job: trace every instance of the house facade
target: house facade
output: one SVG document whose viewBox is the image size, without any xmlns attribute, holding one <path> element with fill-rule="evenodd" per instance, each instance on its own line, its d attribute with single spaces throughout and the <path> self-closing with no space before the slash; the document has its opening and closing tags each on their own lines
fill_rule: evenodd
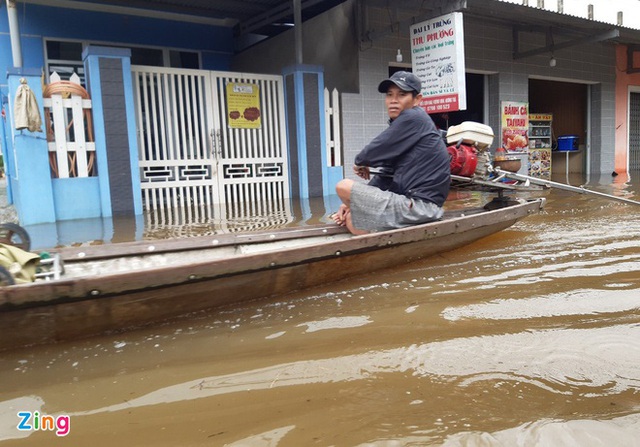
<svg viewBox="0 0 640 447">
<path fill-rule="evenodd" d="M 497 137 L 501 128 L 501 104 L 505 102 L 527 103 L 531 114 L 549 114 L 553 116 L 553 136 L 576 135 L 581 149 L 570 155 L 553 153 L 553 171 L 579 173 L 590 176 L 610 178 L 612 173 L 623 174 L 640 168 L 640 151 L 636 124 L 640 119 L 634 105 L 639 80 L 637 69 L 639 61 L 636 50 L 640 32 L 636 29 L 533 7 L 534 2 L 503 2 L 490 0 L 443 2 L 406 1 L 393 3 L 370 1 L 347 3 L 340 6 L 342 13 L 333 11 L 333 15 L 349 22 L 349 28 L 356 33 L 358 48 L 336 51 L 332 47 L 319 52 L 335 55 L 328 64 L 331 73 L 338 71 L 330 67 L 334 61 L 350 61 L 344 66 L 349 80 L 352 72 L 357 73 L 357 82 L 341 87 L 344 130 L 345 164 L 349 163 L 361 148 L 387 126 L 383 103 L 376 85 L 396 69 L 411 69 L 410 25 L 455 11 L 462 12 L 464 19 L 464 43 L 468 104 L 465 112 L 431 115 L 442 128 L 470 119 L 490 125 Z M 267 70 L 272 69 L 266 56 L 269 45 L 283 45 L 288 36 L 280 36 L 248 50 L 234 58 L 233 68 L 244 69 L 251 62 L 259 61 Z M 312 36 L 328 28 L 321 20 L 308 25 Z M 338 73 L 334 78 L 327 74 L 325 81 L 331 85 L 345 82 Z M 403 55 L 403 62 L 397 62 L 398 51 Z M 493 148 L 500 144 L 500 138 L 495 139 Z M 308 48 L 309 57 L 314 58 L 313 50 Z M 353 176 L 349 168 L 344 175 Z"/>
<path fill-rule="evenodd" d="M 216 174 L 211 166 L 195 163 L 174 169 L 186 174 L 182 180 L 222 177 L 238 180 L 211 186 L 227 191 L 228 202 L 280 194 L 269 186 L 247 193 L 252 184 L 271 185 L 256 177 L 242 181 L 244 175 L 283 176 L 288 180 L 282 197 L 304 197 L 327 194 L 340 176 L 352 177 L 350 166 L 355 154 L 387 125 L 382 96 L 376 91 L 379 82 L 398 69 L 411 69 L 410 25 L 454 12 L 463 13 L 467 110 L 432 116 L 438 125 L 445 127 L 469 120 L 489 124 L 498 136 L 502 126 L 501 105 L 506 102 L 526 103 L 530 113 L 553 115 L 553 136 L 576 135 L 580 149 L 569 156 L 553 154 L 553 171 L 572 172 L 598 177 L 625 174 L 640 168 L 640 111 L 637 105 L 640 92 L 639 58 L 640 31 L 628 26 L 607 23 L 524 5 L 532 2 L 504 2 L 496 0 L 407 0 L 400 2 L 357 0 L 315 2 L 272 0 L 272 4 L 288 11 L 313 3 L 327 6 L 302 22 L 301 33 L 292 28 L 269 38 L 242 29 L 249 21 L 218 14 L 200 14 L 190 9 L 195 2 L 171 1 L 169 9 L 161 10 L 152 2 L 139 1 L 134 8 L 121 1 L 9 1 L 0 12 L 0 68 L 10 75 L 0 81 L 4 121 L 0 142 L 8 164 L 15 163 L 16 130 L 11 128 L 11 109 L 18 78 L 27 73 L 34 91 L 44 90 L 33 83 L 47 85 L 54 71 L 65 81 L 75 72 L 92 96 L 91 57 L 123 57 L 123 65 L 136 72 L 179 73 L 175 91 L 190 83 L 193 104 L 206 100 L 204 92 L 222 102 L 232 100 L 223 85 L 241 88 L 249 82 L 260 86 L 260 105 L 269 90 L 275 125 L 274 129 L 233 129 L 227 102 L 209 119 L 207 111 L 217 107 L 204 102 L 190 115 L 176 106 L 173 112 L 160 108 L 161 100 L 141 106 L 142 98 L 156 87 L 156 93 L 173 89 L 149 75 L 134 76 L 130 92 L 125 78 L 123 87 L 127 128 L 134 134 L 127 149 L 132 158 L 133 196 L 145 194 L 145 178 L 155 185 L 175 178 L 170 166 L 142 156 L 169 141 L 168 129 L 189 128 L 173 157 L 185 156 L 186 147 L 206 154 L 223 153 L 229 145 L 256 148 L 243 155 L 234 155 L 225 170 Z M 342 152 L 337 163 L 326 150 L 323 87 L 340 92 Z M 97 197 L 109 196 L 112 204 L 92 208 L 90 218 L 110 215 L 118 192 L 95 181 Z M 259 164 L 250 162 L 261 147 L 285 147 L 282 158 L 269 152 Z M 154 201 L 170 205 L 183 203 L 154 192 L 143 199 L 143 207 Z M 266 20 L 266 13 L 251 10 L 249 2 L 234 2 L 245 14 Z M 26 195 L 19 205 L 19 214 L 25 215 L 31 207 L 42 207 Z M 15 201 L 20 184 L 15 172 L 6 167 Z M 61 220 L 83 216 L 52 211 L 47 219 Z M 108 156 L 107 137 L 95 141 L 96 151 Z M 199 137 L 193 136 L 197 117 L 206 121 Z M 265 80 L 246 75 L 275 76 L 275 88 Z M 105 176 L 109 168 L 98 166 L 96 177 Z M 39 181 L 46 181 L 48 167 L 43 165 Z M 135 157 L 140 157 L 140 171 L 136 177 Z M 166 118 L 147 119 L 158 111 Z M 68 198 L 67 187 L 56 186 L 61 192 Z M 36 214 L 27 224 L 43 219 Z M 492 150 L 501 143 L 496 137 Z M 184 201 L 183 191 L 175 196 Z"/>
</svg>

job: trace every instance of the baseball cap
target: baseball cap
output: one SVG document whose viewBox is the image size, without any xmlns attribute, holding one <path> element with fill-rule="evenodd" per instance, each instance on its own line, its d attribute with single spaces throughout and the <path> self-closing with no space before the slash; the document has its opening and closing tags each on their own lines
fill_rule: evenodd
<svg viewBox="0 0 640 447">
<path fill-rule="evenodd" d="M 404 71 L 398 71 L 389 78 L 381 82 L 378 87 L 378 91 L 381 93 L 386 93 L 390 85 L 394 84 L 403 91 L 414 91 L 419 94 L 421 91 L 422 84 L 420 79 L 415 74 Z"/>
</svg>

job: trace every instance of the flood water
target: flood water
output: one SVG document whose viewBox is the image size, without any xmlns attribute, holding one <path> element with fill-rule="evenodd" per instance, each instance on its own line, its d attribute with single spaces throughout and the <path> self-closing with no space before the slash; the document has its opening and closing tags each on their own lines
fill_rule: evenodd
<svg viewBox="0 0 640 447">
<path fill-rule="evenodd" d="M 120 334 L 0 354 L 0 446 L 204 446 L 255 447 L 346 446 L 640 446 L 640 208 L 590 196 L 554 191 L 529 194 L 548 198 L 545 212 L 477 243 L 422 261 L 283 296 L 195 315 L 159 326 Z M 54 431 L 18 430 L 18 411 L 55 416 L 62 427 L 68 415 L 68 435 L 59 438 Z M 640 185 L 637 175 L 628 182 L 593 184 L 592 189 L 640 200 Z M 458 193 L 452 206 L 487 200 L 483 193 Z"/>
</svg>

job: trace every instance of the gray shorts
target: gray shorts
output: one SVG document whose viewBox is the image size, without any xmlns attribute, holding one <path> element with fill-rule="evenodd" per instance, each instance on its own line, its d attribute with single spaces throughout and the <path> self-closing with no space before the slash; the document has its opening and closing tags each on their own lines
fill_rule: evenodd
<svg viewBox="0 0 640 447">
<path fill-rule="evenodd" d="M 413 199 L 358 182 L 354 182 L 351 192 L 350 205 L 352 221 L 355 228 L 367 231 L 381 231 L 415 225 L 440 219 L 443 214 L 442 208 L 431 202 Z"/>
</svg>

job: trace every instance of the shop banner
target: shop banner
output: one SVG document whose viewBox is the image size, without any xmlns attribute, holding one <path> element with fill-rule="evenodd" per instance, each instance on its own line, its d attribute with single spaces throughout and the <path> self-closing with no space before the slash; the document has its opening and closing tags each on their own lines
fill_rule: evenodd
<svg viewBox="0 0 640 447">
<path fill-rule="evenodd" d="M 226 90 L 228 127 L 235 128 L 256 129 L 261 128 L 261 119 L 259 89 L 258 85 L 254 84 L 240 83 L 227 83 Z"/>
<path fill-rule="evenodd" d="M 502 140 L 502 145 L 507 151 L 516 152 L 528 152 L 528 141 L 529 115 L 528 111 L 529 107 L 528 103 L 522 102 L 507 102 L 505 101 L 501 103 L 501 120 L 502 126 L 501 130 Z"/>
<path fill-rule="evenodd" d="M 443 113 L 466 109 L 466 95 L 463 16 L 461 12 L 455 12 L 416 24 L 410 27 L 412 63 L 412 70 L 422 81 L 422 93 L 423 98 L 420 104 L 428 113 Z"/>
</svg>

